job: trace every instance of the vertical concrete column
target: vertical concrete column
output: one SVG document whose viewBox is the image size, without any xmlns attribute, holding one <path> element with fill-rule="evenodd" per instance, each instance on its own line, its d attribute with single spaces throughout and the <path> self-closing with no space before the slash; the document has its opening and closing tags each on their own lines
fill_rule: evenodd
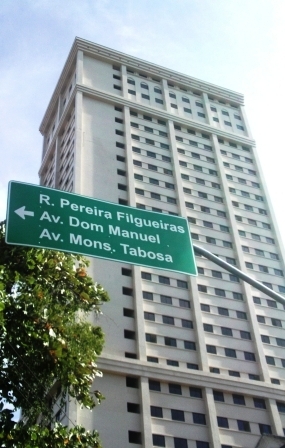
<svg viewBox="0 0 285 448">
<path fill-rule="evenodd" d="M 197 346 L 197 350 L 200 363 L 200 368 L 204 371 L 209 371 L 208 358 L 206 350 L 206 346 L 204 337 L 204 333 L 202 319 L 202 315 L 201 311 L 196 278 L 192 276 L 188 276 L 188 281 L 190 285 L 190 289 L 192 297 L 192 309 L 196 325 L 195 326 Z M 176 183 L 178 208 L 181 216 L 183 217 L 187 217 L 187 210 L 185 205 L 185 201 L 181 177 L 180 172 L 180 168 L 177 149 L 174 126 L 173 121 L 168 121 L 169 140 L 172 151 L 172 155 L 175 179 Z"/>
<path fill-rule="evenodd" d="M 136 333 L 137 339 L 137 349 L 138 359 L 146 362 L 146 346 L 144 326 L 144 319 L 142 291 L 141 278 L 141 268 L 137 266 L 133 266 L 133 289 L 135 292 L 134 300 Z M 124 107 L 125 140 L 126 168 L 128 175 L 127 180 L 129 205 L 134 207 L 136 206 L 135 187 L 133 171 L 132 144 L 130 122 L 130 111 L 129 107 Z"/>
<path fill-rule="evenodd" d="M 272 399 L 268 399 L 267 401 L 267 405 L 271 424 L 272 430 L 273 435 L 284 436 L 281 418 L 280 417 L 276 402 L 276 400 Z"/>
<path fill-rule="evenodd" d="M 141 377 L 141 386 L 140 390 L 141 396 L 141 410 L 142 428 L 144 436 L 143 444 L 143 448 L 153 448 L 152 439 L 152 431 L 150 411 L 150 397 L 148 379 L 147 377 Z"/>
<path fill-rule="evenodd" d="M 206 409 L 208 424 L 210 440 L 210 444 L 212 448 L 220 448 L 221 444 L 220 443 L 219 431 L 217 423 L 217 419 L 216 408 L 213 396 L 213 393 L 211 388 L 205 388 L 205 401 Z"/>
<path fill-rule="evenodd" d="M 165 108 L 167 112 L 171 113 L 170 99 L 169 94 L 169 90 L 167 82 L 165 79 L 162 79 L 162 90 L 165 106 Z"/>
<path fill-rule="evenodd" d="M 81 85 L 83 84 L 83 65 L 84 63 L 83 52 L 82 50 L 78 50 L 77 54 L 76 65 L 76 84 Z"/>
<path fill-rule="evenodd" d="M 82 190 L 82 158 L 84 147 L 84 143 L 82 126 L 83 116 L 83 96 L 82 92 L 76 92 L 75 101 L 75 131 L 74 140 L 75 138 L 74 147 L 74 162 L 73 185 L 73 190 L 75 193 L 84 194 Z"/>
<path fill-rule="evenodd" d="M 203 92 L 203 100 L 205 108 L 205 112 L 206 116 L 207 124 L 211 125 L 212 121 L 211 120 L 211 114 L 210 103 L 208 98 L 208 94 Z"/>
<path fill-rule="evenodd" d="M 246 272 L 246 268 L 240 243 L 239 244 L 240 239 L 236 223 L 230 195 L 228 187 L 222 159 L 219 147 L 218 140 L 216 135 L 212 135 L 212 140 L 216 157 L 217 165 L 222 186 L 223 186 L 223 191 L 228 218 L 232 232 L 232 235 L 239 267 L 242 271 Z M 252 293 L 250 285 L 242 281 L 242 285 L 247 306 L 247 310 L 249 315 L 249 321 L 253 334 L 253 339 L 255 343 L 257 358 L 260 368 L 260 372 L 263 380 L 270 383 L 270 378 L 264 353 L 263 346 L 260 336 L 258 323 L 254 305 L 252 298 Z"/>
<path fill-rule="evenodd" d="M 240 106 L 240 113 L 242 117 L 244 124 L 245 124 L 245 128 L 247 135 L 248 138 L 253 139 L 252 133 L 251 131 L 247 117 L 244 106 Z"/>
<path fill-rule="evenodd" d="M 122 95 L 124 98 L 128 98 L 128 91 L 127 74 L 127 69 L 125 65 L 122 65 L 121 68 L 121 77 L 122 91 Z"/>
</svg>

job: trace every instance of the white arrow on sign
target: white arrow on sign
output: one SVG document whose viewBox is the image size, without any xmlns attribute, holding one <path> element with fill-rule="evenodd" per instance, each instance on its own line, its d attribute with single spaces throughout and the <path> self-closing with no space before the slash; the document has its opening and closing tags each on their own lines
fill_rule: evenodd
<svg viewBox="0 0 285 448">
<path fill-rule="evenodd" d="M 22 206 L 22 207 L 16 210 L 15 209 L 15 213 L 21 217 L 23 219 L 25 219 L 25 216 L 34 216 L 34 212 L 30 211 L 26 211 L 25 208 L 25 206 Z"/>
</svg>

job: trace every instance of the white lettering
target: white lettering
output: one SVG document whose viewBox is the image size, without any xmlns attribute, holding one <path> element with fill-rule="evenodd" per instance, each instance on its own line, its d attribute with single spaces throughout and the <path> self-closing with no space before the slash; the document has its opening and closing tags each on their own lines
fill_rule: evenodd
<svg viewBox="0 0 285 448">
<path fill-rule="evenodd" d="M 50 202 L 50 197 L 46 195 L 42 194 L 40 194 L 40 199 L 39 197 L 40 201 L 40 205 L 41 204 L 44 202 L 48 205 L 50 205 L 49 200 Z"/>
</svg>

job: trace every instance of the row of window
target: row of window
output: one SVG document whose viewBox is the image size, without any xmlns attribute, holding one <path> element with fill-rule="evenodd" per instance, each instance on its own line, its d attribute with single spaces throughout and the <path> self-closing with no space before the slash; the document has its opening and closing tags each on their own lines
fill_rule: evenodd
<svg viewBox="0 0 285 448">
<path fill-rule="evenodd" d="M 183 192 L 187 194 L 195 196 L 200 198 L 205 199 L 211 200 L 219 203 L 223 203 L 223 198 L 219 196 L 207 195 L 209 194 L 201 191 L 193 190 L 187 187 L 183 187 Z"/>
<path fill-rule="evenodd" d="M 210 140 L 210 135 L 202 132 L 200 135 L 199 130 L 197 133 L 194 129 L 186 128 L 182 128 L 180 125 L 174 124 L 174 129 L 180 131 L 193 135 L 195 135 L 202 138 L 209 140 Z M 209 150 L 212 150 L 212 148 L 210 147 L 211 149 Z M 195 146 L 197 146 L 196 144 Z"/>
<path fill-rule="evenodd" d="M 250 247 L 246 246 L 242 246 L 243 251 L 247 253 L 256 254 L 254 255 L 270 258 L 273 260 L 279 260 L 279 255 L 275 253 L 267 252 L 263 250 Z"/>
<path fill-rule="evenodd" d="M 141 150 L 141 148 L 133 146 L 132 147 L 132 151 L 135 153 L 144 155 L 152 158 L 161 160 L 165 162 L 171 162 L 171 158 L 168 156 L 158 154 L 152 151 L 146 150 Z M 157 157 L 158 156 L 160 157 Z"/>
<path fill-rule="evenodd" d="M 246 312 L 240 311 L 235 310 L 235 316 L 230 316 L 229 309 L 222 307 L 217 307 L 217 311 L 219 315 L 230 317 L 235 317 L 239 319 L 247 320 L 247 316 Z M 214 314 L 213 309 L 211 311 L 211 308 L 209 304 L 207 304 L 201 303 L 200 306 L 202 311 Z M 199 286 L 203 288 L 202 289 L 206 288 L 206 289 L 208 288 L 203 286 L 205 285 L 201 285 Z M 233 312 L 234 312 L 234 310 L 230 310 Z M 205 292 L 204 290 L 201 292 Z"/>
<path fill-rule="evenodd" d="M 181 174 L 181 178 L 184 180 L 189 181 L 192 183 L 196 182 L 197 184 L 206 186 L 211 188 L 220 189 L 220 185 L 218 183 L 205 180 L 201 178 L 195 178 L 185 174 Z"/>
<path fill-rule="evenodd" d="M 170 278 L 165 276 L 158 275 L 158 282 L 162 284 L 168 285 L 172 284 L 170 282 Z M 180 288 L 188 289 L 188 284 L 186 281 L 180 280 L 176 280 L 176 286 Z M 141 274 L 141 276 L 143 279 L 152 281 L 152 274 L 147 272 L 142 271 Z"/>
<path fill-rule="evenodd" d="M 245 222 L 250 225 L 253 226 L 260 227 L 267 230 L 271 230 L 271 225 L 267 223 L 253 219 L 249 218 L 245 218 L 239 215 L 235 215 L 235 217 L 236 221 L 241 222 Z"/>
<path fill-rule="evenodd" d="M 281 276 L 283 277 L 284 276 L 283 271 L 279 269 L 272 268 L 266 267 L 268 266 L 254 264 L 250 262 L 245 262 L 247 268 L 250 269 L 251 269 L 272 275 Z M 247 246 L 242 246 L 243 251 L 247 253 L 249 251 Z"/>
<path fill-rule="evenodd" d="M 222 240 L 221 239 L 217 239 L 213 237 L 206 236 L 191 232 L 191 236 L 193 240 L 199 240 L 206 243 L 229 248 L 233 248 L 233 246 L 231 242 Z M 231 281 L 235 281 L 237 280 L 232 280 L 231 278 Z"/>
<path fill-rule="evenodd" d="M 210 214 L 214 214 L 215 212 L 215 215 L 226 218 L 226 212 L 225 212 L 221 210 L 213 209 L 207 206 L 203 206 L 187 201 L 185 201 L 185 206 L 187 207 L 185 208 L 198 210 L 204 213 Z M 229 233 L 229 228 L 228 226 L 220 225 L 220 231 L 223 231 Z"/>
<path fill-rule="evenodd" d="M 163 315 L 161 317 L 161 322 L 164 324 L 173 325 L 174 327 L 175 323 L 175 318 L 173 316 Z M 176 322 L 177 324 L 177 320 L 179 320 L 182 326 L 180 327 L 193 329 L 193 323 L 191 320 L 178 318 L 180 319 L 177 319 L 176 318 Z M 154 322 L 156 321 L 157 322 L 156 318 L 157 314 L 148 311 L 144 311 L 144 319 L 150 321 Z M 167 300 L 172 298 L 171 297 L 165 296 L 160 296 L 167 299 Z M 166 303 L 162 301 L 161 299 L 161 303 Z M 151 342 L 153 341 L 149 341 L 147 342 Z"/>
<path fill-rule="evenodd" d="M 229 188 L 230 193 L 240 196 L 250 198 L 256 201 L 258 201 L 263 202 L 264 200 L 262 196 L 250 193 L 250 192 L 242 190 L 238 190 L 234 188 L 230 187 Z"/>
<path fill-rule="evenodd" d="M 207 228 L 213 229 L 229 233 L 229 227 L 223 225 L 219 225 L 210 221 L 208 221 L 202 220 L 202 225 Z M 188 217 L 188 222 L 193 223 L 191 224 L 196 224 L 197 222 L 196 218 Z M 227 217 L 223 214 L 218 214 L 218 216 Z"/>
<path fill-rule="evenodd" d="M 234 159 L 243 161 L 249 163 L 253 163 L 253 160 L 251 158 L 243 156 L 243 155 L 241 156 L 238 154 L 230 152 L 228 152 L 224 150 L 220 150 L 220 151 L 222 155 L 227 155 L 225 156 L 230 157 Z"/>
<path fill-rule="evenodd" d="M 142 126 L 141 124 L 141 128 L 140 128 L 138 123 L 132 122 L 130 123 L 131 127 L 137 128 L 141 130 L 152 134 L 157 133 L 157 135 L 164 137 L 168 137 L 168 133 L 164 131 L 158 130 L 148 126 Z"/>
<path fill-rule="evenodd" d="M 166 126 L 166 121 L 143 114 L 144 115 L 139 115 L 138 113 L 133 110 L 130 110 L 130 115 L 145 120 L 149 122 L 154 122 L 158 124 L 159 125 Z"/>
<path fill-rule="evenodd" d="M 218 174 L 216 170 L 209 169 L 205 167 L 200 166 L 195 164 L 190 164 L 185 161 L 179 160 L 179 165 L 183 167 L 187 168 L 187 167 L 196 171 L 202 172 L 206 174 L 209 174 L 214 176 L 218 176 Z M 190 165 L 192 166 L 189 166 Z"/>
<path fill-rule="evenodd" d="M 240 177 L 234 178 L 232 175 L 226 174 L 226 178 L 231 181 L 237 182 L 246 185 L 251 186 L 255 188 L 260 188 L 260 184 L 256 182 L 245 180 L 247 179 L 239 178 Z"/>
<path fill-rule="evenodd" d="M 210 163 L 215 164 L 215 162 L 214 158 L 198 154 L 199 153 L 191 152 L 187 152 L 187 156 L 198 160 L 202 160 L 202 161 Z M 185 150 L 180 148 L 177 149 L 178 153 L 186 155 L 185 154 Z"/>
<path fill-rule="evenodd" d="M 237 149 L 241 149 L 246 152 L 251 152 L 251 149 L 247 146 L 239 145 L 233 142 L 225 140 L 219 137 L 218 138 L 218 142 L 224 145 L 228 145 L 229 146 Z"/>
<path fill-rule="evenodd" d="M 156 165 L 150 164 L 146 164 L 146 162 L 144 168 L 147 169 L 154 171 L 159 172 L 159 167 Z M 143 162 L 139 161 L 140 160 L 133 159 L 133 163 L 134 165 L 139 167 L 143 167 Z M 163 173 L 168 175 L 172 175 L 173 174 L 172 170 L 167 169 L 163 169 Z"/>
<path fill-rule="evenodd" d="M 194 140 L 189 140 L 176 135 L 176 141 L 180 142 L 184 142 L 183 143 L 197 148 L 212 152 L 212 146 L 205 144 L 199 142 Z M 178 152 L 185 154 L 185 151 L 188 151 L 188 149 L 186 150 L 182 148 L 180 148 L 179 147 Z"/>
<path fill-rule="evenodd" d="M 266 237 L 262 235 L 251 233 L 246 232 L 243 230 L 238 230 L 238 232 L 241 237 L 250 238 L 253 240 L 261 242 L 261 241 L 270 244 L 275 244 L 275 240 L 274 239 L 270 237 Z"/>
<path fill-rule="evenodd" d="M 155 178 L 147 177 L 137 173 L 134 173 L 134 179 L 141 181 L 144 181 L 144 179 L 147 179 L 150 184 L 160 186 L 171 190 L 175 190 L 175 185 L 172 183 L 159 180 Z"/>
<path fill-rule="evenodd" d="M 207 332 L 219 334 L 226 336 L 233 337 L 233 329 L 229 327 L 217 327 L 220 329 L 220 333 L 218 333 L 214 332 L 214 327 L 212 324 L 204 323 L 203 326 L 204 331 Z M 237 333 L 238 331 L 241 339 L 251 340 L 251 336 L 250 332 L 242 330 L 236 330 Z M 249 358 L 251 357 L 250 355 L 246 355 L 244 356 L 249 356 Z M 249 359 L 254 361 L 256 359 Z M 254 358 L 254 354 L 253 355 L 252 353 L 253 357 Z M 247 353 L 249 352 L 244 352 Z"/>
<path fill-rule="evenodd" d="M 264 209 L 259 208 L 251 206 L 251 205 L 243 203 L 240 203 L 236 201 L 232 201 L 232 203 L 233 207 L 238 208 L 241 206 L 243 207 L 240 207 L 247 211 L 252 211 L 250 212 L 258 213 L 262 215 L 267 215 L 267 211 Z"/>
<path fill-rule="evenodd" d="M 273 308 L 275 308 L 282 307 L 282 305 L 280 303 L 279 306 L 275 300 L 267 299 L 263 299 L 263 303 L 261 302 L 261 298 L 256 296 L 253 296 L 253 301 L 254 303 L 259 305 L 264 304 L 264 301 L 266 301 L 267 306 Z M 283 308 L 284 310 L 285 308 L 285 304 L 283 304 Z"/>
<path fill-rule="evenodd" d="M 173 299 L 171 296 L 161 295 L 160 296 L 160 302 L 164 304 L 171 305 L 173 305 Z M 190 302 L 189 300 L 181 299 L 176 299 L 174 300 L 179 302 L 178 303 L 179 307 L 188 308 L 190 308 Z M 143 299 L 151 301 L 153 301 L 154 296 L 152 292 L 144 291 L 142 292 L 143 296 Z"/>
<path fill-rule="evenodd" d="M 150 144 L 148 145 L 156 146 L 156 145 L 163 149 L 169 150 L 169 144 L 158 142 L 152 139 L 141 137 L 140 136 L 135 134 L 131 134 L 131 137 L 133 140 L 140 141 L 143 143 Z M 123 135 L 123 132 L 122 134 L 119 135 Z M 143 138 L 144 140 L 144 141 L 142 140 Z"/>
<path fill-rule="evenodd" d="M 223 162 L 223 165 L 226 167 L 236 171 L 243 172 L 247 174 L 254 175 L 256 175 L 256 171 L 248 168 L 245 168 L 241 166 L 229 164 L 228 162 Z"/>
</svg>

